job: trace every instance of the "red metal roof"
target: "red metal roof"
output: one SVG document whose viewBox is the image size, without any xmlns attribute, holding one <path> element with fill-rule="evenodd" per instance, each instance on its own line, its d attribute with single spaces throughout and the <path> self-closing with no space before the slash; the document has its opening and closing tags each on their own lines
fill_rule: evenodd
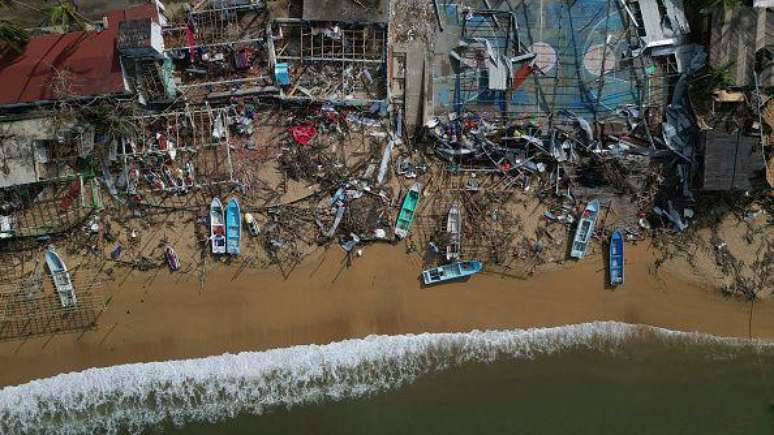
<svg viewBox="0 0 774 435">
<path fill-rule="evenodd" d="M 106 14 L 108 21 L 108 28 L 101 32 L 91 31 L 87 32 L 81 31 L 55 35 L 47 35 L 31 38 L 23 53 L 0 58 L 0 105 L 10 105 L 20 103 L 30 103 L 43 100 L 53 100 L 57 98 L 52 85 L 59 72 L 63 72 L 70 84 L 69 92 L 79 96 L 92 96 L 115 93 L 123 93 L 125 89 L 116 44 L 118 25 L 121 21 L 144 18 L 158 19 L 154 4 L 144 4 L 124 10 L 111 11 Z"/>
</svg>

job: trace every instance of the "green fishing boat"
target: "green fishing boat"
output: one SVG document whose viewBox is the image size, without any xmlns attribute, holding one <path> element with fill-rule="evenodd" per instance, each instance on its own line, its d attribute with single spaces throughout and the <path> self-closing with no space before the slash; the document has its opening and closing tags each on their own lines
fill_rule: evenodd
<svg viewBox="0 0 774 435">
<path fill-rule="evenodd" d="M 410 231 L 411 226 L 414 219 L 420 196 L 422 187 L 420 183 L 415 183 L 406 194 L 396 224 L 394 234 L 401 239 L 406 237 Z"/>
</svg>

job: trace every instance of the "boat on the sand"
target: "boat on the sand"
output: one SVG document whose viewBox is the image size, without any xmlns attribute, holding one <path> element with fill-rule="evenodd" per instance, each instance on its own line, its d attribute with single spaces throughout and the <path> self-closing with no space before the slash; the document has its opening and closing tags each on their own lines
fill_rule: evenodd
<svg viewBox="0 0 774 435">
<path fill-rule="evenodd" d="M 260 228 L 257 222 L 254 217 L 251 213 L 245 213 L 244 217 L 245 223 L 247 226 L 248 232 L 253 236 L 258 236 L 260 233 Z"/>
<path fill-rule="evenodd" d="M 413 222 L 421 193 L 421 183 L 415 183 L 406 194 L 403 201 L 401 209 L 399 213 L 394 232 L 397 237 L 401 239 L 406 237 L 409 234 L 411 226 Z"/>
<path fill-rule="evenodd" d="M 228 254 L 233 255 L 240 255 L 241 224 L 242 220 L 240 206 L 238 200 L 235 198 L 231 198 L 228 202 L 226 208 L 226 249 Z"/>
<path fill-rule="evenodd" d="M 591 239 L 600 209 L 600 204 L 598 200 L 593 200 L 588 203 L 578 223 L 572 245 L 570 256 L 577 259 L 582 259 L 586 254 L 591 243 Z"/>
<path fill-rule="evenodd" d="M 176 252 L 172 246 L 167 245 L 165 251 L 165 255 L 167 263 L 171 271 L 177 271 L 180 269 L 181 265 L 179 258 Z"/>
<path fill-rule="evenodd" d="M 427 270 L 422 272 L 422 276 L 424 284 L 427 285 L 439 283 L 452 280 L 461 279 L 475 274 L 483 270 L 483 265 L 480 261 L 474 260 L 470 260 L 466 261 L 456 261 L 451 263 Z"/>
<path fill-rule="evenodd" d="M 226 239 L 225 235 L 226 231 L 225 222 L 225 216 L 222 204 L 219 198 L 214 198 L 211 203 L 210 214 L 211 244 L 213 254 L 222 254 L 226 252 Z"/>
<path fill-rule="evenodd" d="M 613 288 L 624 283 L 624 240 L 620 231 L 616 230 L 613 233 L 610 240 L 609 255 L 610 284 Z"/>
<path fill-rule="evenodd" d="M 446 249 L 446 257 L 448 261 L 458 260 L 460 256 L 461 242 L 461 236 L 462 218 L 459 203 L 455 202 L 451 206 L 448 213 L 447 222 L 447 231 L 449 234 L 450 239 Z"/>
<path fill-rule="evenodd" d="M 68 268 L 53 246 L 49 246 L 45 254 L 45 259 L 61 304 L 65 308 L 75 306 L 77 302 L 74 288 Z"/>
</svg>

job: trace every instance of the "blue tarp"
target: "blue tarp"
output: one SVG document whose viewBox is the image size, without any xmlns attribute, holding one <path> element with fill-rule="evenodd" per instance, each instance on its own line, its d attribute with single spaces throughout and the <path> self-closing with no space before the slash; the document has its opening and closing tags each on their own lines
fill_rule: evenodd
<svg viewBox="0 0 774 435">
<path fill-rule="evenodd" d="M 286 86 L 290 84 L 288 65 L 287 63 L 277 63 L 275 66 L 275 80 L 279 85 Z"/>
</svg>

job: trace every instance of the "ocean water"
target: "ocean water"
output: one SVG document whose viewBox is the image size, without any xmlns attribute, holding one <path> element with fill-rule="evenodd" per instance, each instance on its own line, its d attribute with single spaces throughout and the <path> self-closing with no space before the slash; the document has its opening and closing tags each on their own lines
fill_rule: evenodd
<svg viewBox="0 0 774 435">
<path fill-rule="evenodd" d="M 197 434 L 243 433 L 294 434 L 450 434 L 493 433 L 546 434 L 563 433 L 586 434 L 774 434 L 774 345 L 663 330 L 608 321 L 544 329 L 371 337 L 319 346 L 305 346 L 181 361 L 125 365 L 66 374 L 0 390 L 0 433 L 174 433 Z"/>
</svg>

